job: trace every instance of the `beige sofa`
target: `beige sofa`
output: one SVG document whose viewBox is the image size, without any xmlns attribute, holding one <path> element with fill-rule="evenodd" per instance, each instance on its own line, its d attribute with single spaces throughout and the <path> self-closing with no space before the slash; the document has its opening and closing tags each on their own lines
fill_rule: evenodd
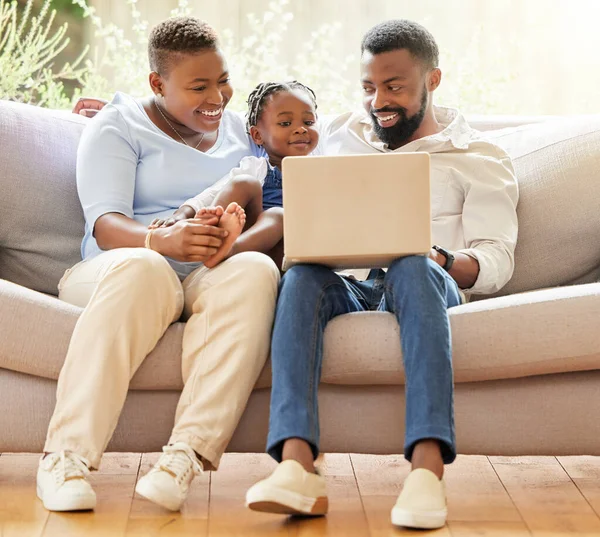
<svg viewBox="0 0 600 537">
<path fill-rule="evenodd" d="M 456 386 L 456 420 L 458 447 L 461 453 L 510 454 L 600 454 L 600 288 L 600 251 L 600 115 L 559 119 L 479 118 L 473 121 L 512 155 L 521 189 L 519 240 L 514 277 L 500 297 L 475 301 L 451 310 Z M 75 162 L 78 139 L 87 120 L 65 113 L 0 102 L 0 425 L 0 452 L 41 451 L 55 399 L 56 382 L 80 309 L 56 300 L 56 285 L 64 270 L 78 261 L 84 223 L 75 188 Z M 323 451 L 402 453 L 404 426 L 404 381 L 397 324 L 388 313 L 347 314 L 331 323 L 327 330 L 320 404 Z M 168 331 L 134 377 L 130 392 L 109 451 L 156 451 L 167 441 L 182 383 L 180 367 L 182 324 L 177 322 Z M 267 431 L 270 371 L 265 369 L 229 448 L 236 451 L 263 451 Z"/>
</svg>

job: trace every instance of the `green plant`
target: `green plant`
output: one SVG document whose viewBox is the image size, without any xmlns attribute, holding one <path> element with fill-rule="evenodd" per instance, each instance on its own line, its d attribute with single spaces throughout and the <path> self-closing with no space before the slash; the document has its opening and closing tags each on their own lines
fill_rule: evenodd
<svg viewBox="0 0 600 537">
<path fill-rule="evenodd" d="M 68 44 L 70 40 L 66 37 L 67 23 L 53 30 L 56 10 L 50 10 L 51 0 L 45 0 L 38 14 L 32 15 L 33 0 L 28 0 L 22 13 L 18 13 L 16 0 L 11 2 L 0 0 L 0 99 L 7 99 L 55 108 L 69 107 L 70 99 L 65 95 L 64 80 L 81 80 L 86 71 L 80 66 L 87 51 L 87 47 L 72 64 L 67 63 L 60 69 L 56 69 L 54 61 Z"/>
<path fill-rule="evenodd" d="M 83 15 L 82 9 L 73 3 L 72 0 L 52 0 L 52 7 L 57 10 L 58 13 L 67 13 L 73 17 L 77 17 L 81 18 Z"/>
</svg>

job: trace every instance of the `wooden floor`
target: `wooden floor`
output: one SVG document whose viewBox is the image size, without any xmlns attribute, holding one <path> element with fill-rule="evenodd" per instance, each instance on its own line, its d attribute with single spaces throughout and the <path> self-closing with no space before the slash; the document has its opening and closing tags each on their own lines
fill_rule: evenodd
<svg viewBox="0 0 600 537">
<path fill-rule="evenodd" d="M 390 524 L 388 515 L 410 466 L 399 456 L 381 456 L 336 454 L 324 456 L 320 464 L 327 478 L 330 501 L 330 515 L 319 519 L 297 519 L 252 512 L 244 507 L 243 498 L 248 487 L 271 472 L 275 464 L 267 455 L 227 454 L 218 472 L 205 474 L 194 482 L 189 498 L 181 513 L 173 514 L 133 495 L 136 480 L 158 459 L 158 454 L 109 454 L 105 456 L 101 470 L 91 478 L 98 496 L 98 506 L 94 512 L 65 514 L 48 513 L 37 499 L 35 493 L 35 478 L 38 456 L 29 454 L 6 454 L 0 456 L 0 537 L 161 536 L 227 537 L 308 536 L 379 537 L 395 535 L 430 535 L 456 537 L 516 537 L 533 535 L 537 537 L 582 536 L 600 536 L 600 457 L 547 457 L 515 458 L 472 456 L 461 456 L 446 472 L 450 521 L 444 529 L 429 533 L 395 529 Z"/>
</svg>

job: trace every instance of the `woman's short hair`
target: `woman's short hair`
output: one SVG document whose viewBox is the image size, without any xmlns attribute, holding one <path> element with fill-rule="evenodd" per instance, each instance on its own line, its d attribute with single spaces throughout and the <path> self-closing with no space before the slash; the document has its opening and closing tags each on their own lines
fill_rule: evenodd
<svg viewBox="0 0 600 537">
<path fill-rule="evenodd" d="M 156 25 L 152 30 L 149 37 L 148 50 L 150 69 L 164 76 L 168 74 L 173 61 L 183 54 L 192 54 L 207 50 L 216 50 L 219 45 L 217 34 L 213 28 L 205 22 L 193 17 L 172 17 Z"/>
</svg>

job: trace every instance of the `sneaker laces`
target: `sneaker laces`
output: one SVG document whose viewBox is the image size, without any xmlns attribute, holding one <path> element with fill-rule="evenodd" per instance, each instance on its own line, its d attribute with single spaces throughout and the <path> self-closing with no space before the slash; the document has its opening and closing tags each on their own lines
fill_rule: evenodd
<svg viewBox="0 0 600 537">
<path fill-rule="evenodd" d="M 203 468 L 192 449 L 187 444 L 179 443 L 171 445 L 163 446 L 163 454 L 156 465 L 157 469 L 165 471 L 171 474 L 179 482 L 183 481 L 191 469 L 195 477 L 203 472 Z"/>
<path fill-rule="evenodd" d="M 49 460 L 48 465 L 57 485 L 60 486 L 67 481 L 75 479 L 84 479 L 90 475 L 90 471 L 84 459 L 71 452 L 61 451 L 62 452 L 52 454 L 48 456 Z"/>
</svg>

